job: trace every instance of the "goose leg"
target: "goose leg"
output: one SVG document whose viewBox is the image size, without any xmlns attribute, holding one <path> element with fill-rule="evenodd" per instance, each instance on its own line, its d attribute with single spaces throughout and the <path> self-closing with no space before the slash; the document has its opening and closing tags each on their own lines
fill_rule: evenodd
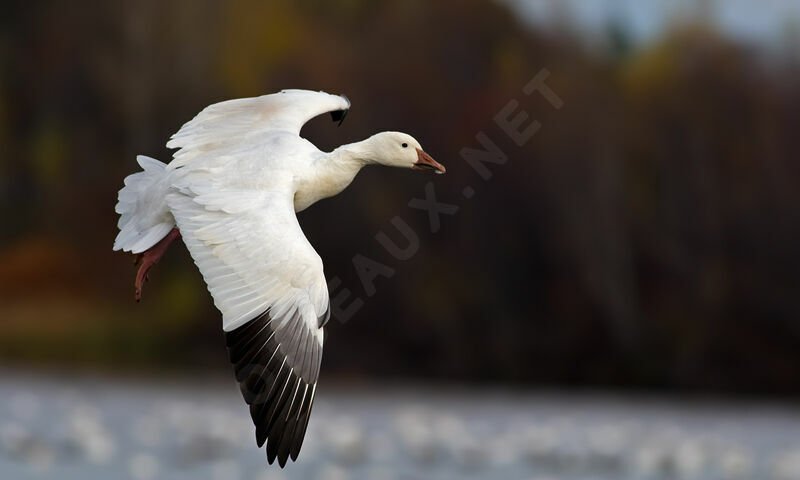
<svg viewBox="0 0 800 480">
<path fill-rule="evenodd" d="M 139 266 L 135 281 L 135 299 L 138 303 L 142 296 L 142 290 L 144 282 L 148 279 L 148 275 L 149 269 L 157 263 L 163 256 L 172 242 L 176 239 L 180 237 L 180 233 L 177 228 L 173 228 L 164 238 L 151 248 L 142 253 L 137 254 L 135 260 L 134 264 Z"/>
</svg>

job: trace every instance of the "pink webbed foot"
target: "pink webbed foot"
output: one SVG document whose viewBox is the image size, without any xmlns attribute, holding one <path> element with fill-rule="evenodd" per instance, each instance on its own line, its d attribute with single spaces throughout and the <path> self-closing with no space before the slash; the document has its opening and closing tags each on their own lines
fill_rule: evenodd
<svg viewBox="0 0 800 480">
<path fill-rule="evenodd" d="M 142 253 L 137 254 L 134 261 L 134 265 L 139 265 L 135 281 L 135 300 L 140 302 L 142 295 L 142 290 L 144 282 L 148 280 L 148 273 L 151 267 L 158 263 L 166 252 L 170 244 L 176 239 L 180 237 L 180 233 L 177 228 L 173 228 L 161 241 L 149 249 Z"/>
</svg>

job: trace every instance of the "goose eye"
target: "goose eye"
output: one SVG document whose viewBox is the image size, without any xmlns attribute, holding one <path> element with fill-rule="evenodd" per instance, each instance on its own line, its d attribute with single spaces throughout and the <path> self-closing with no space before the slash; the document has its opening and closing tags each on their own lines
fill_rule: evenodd
<svg viewBox="0 0 800 480">
<path fill-rule="evenodd" d="M 402 143 L 402 147 L 405 148 L 407 148 L 408 144 L 406 143 Z"/>
</svg>

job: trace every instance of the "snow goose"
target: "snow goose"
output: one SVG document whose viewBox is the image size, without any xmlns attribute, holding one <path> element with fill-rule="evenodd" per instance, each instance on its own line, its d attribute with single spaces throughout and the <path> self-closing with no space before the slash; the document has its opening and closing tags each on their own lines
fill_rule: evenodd
<svg viewBox="0 0 800 480">
<path fill-rule="evenodd" d="M 276 458 L 282 468 L 289 457 L 296 460 L 305 434 L 315 394 L 323 347 L 324 327 L 330 316 L 329 299 L 322 261 L 304 235 L 294 213 L 345 189 L 364 165 L 373 164 L 445 172 L 445 168 L 428 155 L 412 136 L 398 132 L 381 132 L 364 140 L 324 152 L 299 135 L 303 125 L 312 118 L 327 112 L 340 124 L 351 106 L 347 97 L 303 90 L 285 90 L 275 94 L 222 102 L 207 107 L 172 136 L 166 147 L 178 149 L 169 165 L 141 155 L 136 159 L 143 170 L 126 178 L 115 209 L 120 215 L 114 249 L 135 253 L 140 264 L 135 283 L 137 301 L 148 272 L 175 239 L 182 238 L 203 277 L 216 306 L 221 312 L 229 356 L 256 429 L 257 446 L 267 443 L 266 452 L 270 465 Z"/>
</svg>

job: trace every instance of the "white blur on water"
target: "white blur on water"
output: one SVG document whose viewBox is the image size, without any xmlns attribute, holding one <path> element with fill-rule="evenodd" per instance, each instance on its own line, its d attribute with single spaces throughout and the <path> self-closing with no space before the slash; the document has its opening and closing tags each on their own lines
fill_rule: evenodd
<svg viewBox="0 0 800 480">
<path fill-rule="evenodd" d="M 250 417 L 233 381 L 206 378 L 152 381 L 29 375 L 0 372 L 0 479 L 106 479 L 333 480 L 456 479 L 472 478 L 538 480 L 761 479 L 800 480 L 800 411 L 788 405 L 749 401 L 689 400 L 668 397 L 564 393 L 527 393 L 463 388 L 395 387 L 319 385 L 316 404 L 299 461 L 282 469 L 267 465 L 263 449 L 256 448 Z"/>
</svg>

